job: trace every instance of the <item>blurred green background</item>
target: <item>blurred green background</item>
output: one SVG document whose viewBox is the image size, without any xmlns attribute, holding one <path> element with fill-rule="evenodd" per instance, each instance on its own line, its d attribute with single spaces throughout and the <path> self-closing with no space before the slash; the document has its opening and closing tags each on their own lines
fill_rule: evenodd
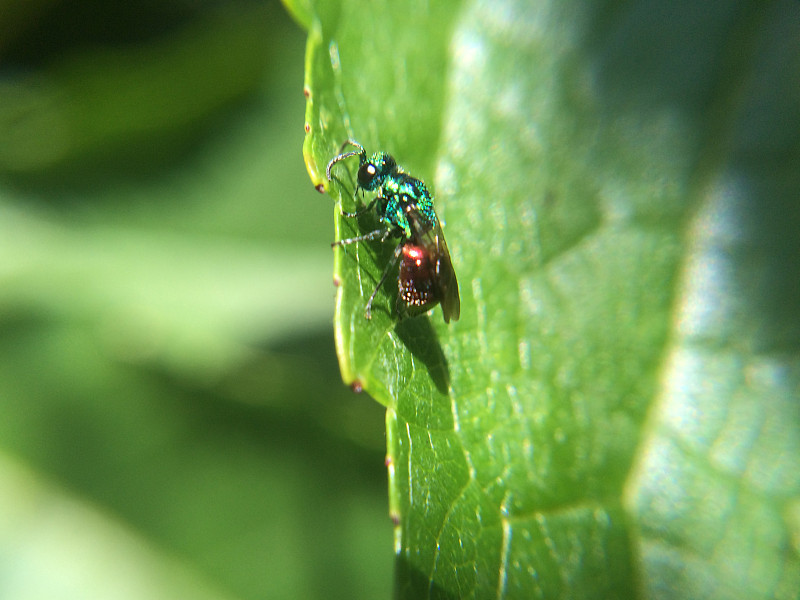
<svg viewBox="0 0 800 600">
<path fill-rule="evenodd" d="M 387 515 L 382 408 L 364 395 L 355 395 L 342 385 L 335 358 L 331 322 L 334 298 L 331 276 L 332 202 L 312 188 L 303 164 L 303 33 L 277 1 L 172 1 L 0 0 L 0 599 L 123 598 L 387 598 L 391 587 L 392 529 Z"/>
</svg>

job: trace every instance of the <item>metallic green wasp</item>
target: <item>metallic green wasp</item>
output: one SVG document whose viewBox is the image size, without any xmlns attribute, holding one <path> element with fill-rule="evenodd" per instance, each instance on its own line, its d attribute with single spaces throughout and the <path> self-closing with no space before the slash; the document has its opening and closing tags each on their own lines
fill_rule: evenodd
<svg viewBox="0 0 800 600">
<path fill-rule="evenodd" d="M 364 147 L 352 140 L 347 140 L 342 147 L 353 146 L 358 150 L 338 154 L 327 164 L 326 175 L 332 181 L 331 169 L 336 163 L 352 156 L 360 157 L 354 196 L 361 190 L 377 193 L 364 210 L 374 209 L 381 227 L 363 235 L 334 242 L 334 246 L 379 238 L 382 243 L 391 237 L 400 238 L 396 248 L 375 289 L 369 298 L 365 310 L 366 319 L 371 319 L 371 307 L 377 293 L 402 256 L 398 277 L 398 313 L 415 315 L 441 303 L 445 322 L 458 319 L 460 314 L 460 300 L 457 281 L 440 223 L 434 209 L 434 201 L 424 182 L 404 172 L 396 163 L 392 156 L 384 152 L 374 153 L 368 158 Z M 348 217 L 358 217 L 358 213 L 342 213 Z"/>
</svg>

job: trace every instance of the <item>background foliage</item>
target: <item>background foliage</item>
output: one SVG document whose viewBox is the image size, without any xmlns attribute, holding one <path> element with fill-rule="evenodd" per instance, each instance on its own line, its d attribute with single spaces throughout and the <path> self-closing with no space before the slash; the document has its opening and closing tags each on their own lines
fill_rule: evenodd
<svg viewBox="0 0 800 600">
<path fill-rule="evenodd" d="M 445 328 L 438 313 L 396 327 L 387 311 L 365 324 L 362 305 L 385 258 L 375 246 L 336 253 L 338 348 L 344 377 L 362 382 L 388 410 L 391 514 L 396 520 L 398 596 L 792 598 L 800 587 L 798 343 L 800 301 L 798 75 L 800 5 L 795 2 L 463 2 L 295 2 L 291 14 L 308 29 L 306 165 L 314 185 L 344 136 L 355 135 L 371 149 L 384 148 L 434 187 L 462 289 L 462 320 Z M 275 2 L 131 2 L 5 1 L 0 9 L 0 598 L 380 598 L 389 596 L 391 547 L 384 472 L 383 409 L 343 387 L 332 355 L 329 199 L 314 192 L 300 162 L 302 36 Z M 337 235 L 347 235 L 363 224 L 337 220 Z"/>
<path fill-rule="evenodd" d="M 311 180 L 348 206 L 352 178 L 326 185 L 323 169 L 346 137 L 394 154 L 409 171 L 433 184 L 462 291 L 462 319 L 446 327 L 439 316 L 395 324 L 391 286 L 380 296 L 372 323 L 363 320 L 363 307 L 389 254 L 377 244 L 361 244 L 337 253 L 337 345 L 344 378 L 363 386 L 387 407 L 391 507 L 396 523 L 398 597 L 795 598 L 800 587 L 798 528 L 800 413 L 797 361 L 800 324 L 799 178 L 800 6 L 795 2 L 549 2 L 468 0 L 443 2 L 289 2 L 308 31 L 306 160 Z M 371 223 L 339 218 L 337 235 L 348 238 Z"/>
<path fill-rule="evenodd" d="M 387 517 L 382 410 L 365 396 L 355 396 L 341 384 L 331 331 L 334 289 L 331 283 L 331 202 L 314 191 L 301 164 L 303 34 L 277 2 L 0 1 L 0 598 L 387 598 L 391 584 L 391 523 Z"/>
</svg>

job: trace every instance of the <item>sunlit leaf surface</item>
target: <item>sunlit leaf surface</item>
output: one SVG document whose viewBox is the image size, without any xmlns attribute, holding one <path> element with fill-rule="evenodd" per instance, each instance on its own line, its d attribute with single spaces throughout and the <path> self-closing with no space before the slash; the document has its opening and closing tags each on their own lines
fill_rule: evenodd
<svg viewBox="0 0 800 600">
<path fill-rule="evenodd" d="M 316 2 L 309 22 L 306 60 L 307 128 L 305 159 L 312 182 L 334 196 L 338 240 L 369 231 L 370 218 L 344 219 L 339 209 L 354 210 L 352 191 L 357 159 L 337 166 L 337 180 L 327 183 L 324 168 L 346 138 L 357 138 L 369 151 L 385 150 L 433 188 L 461 289 L 461 320 L 445 326 L 438 308 L 429 316 L 397 323 L 391 283 L 378 294 L 372 321 L 364 320 L 364 305 L 390 255 L 393 244 L 361 243 L 336 250 L 337 344 L 342 375 L 386 406 L 391 509 L 396 525 L 397 598 L 795 598 L 800 585 L 800 398 L 800 212 L 797 201 L 800 184 L 800 87 L 800 4 L 788 1 L 769 3 L 554 2 L 453 0 L 446 2 Z"/>
</svg>

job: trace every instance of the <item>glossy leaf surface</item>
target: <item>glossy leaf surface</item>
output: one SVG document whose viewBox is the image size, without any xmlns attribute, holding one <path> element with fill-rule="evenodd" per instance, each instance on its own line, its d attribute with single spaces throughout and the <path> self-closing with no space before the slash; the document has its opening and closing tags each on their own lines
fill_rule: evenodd
<svg viewBox="0 0 800 600">
<path fill-rule="evenodd" d="M 336 251 L 335 277 L 339 285 L 335 331 L 344 381 L 356 382 L 386 406 L 391 510 L 396 522 L 398 598 L 792 598 L 800 585 L 800 400 L 800 258 L 798 194 L 800 187 L 800 88 L 800 5 L 794 2 L 753 3 L 557 2 L 454 0 L 447 2 L 312 2 L 306 61 L 307 129 L 305 159 L 313 184 L 325 186 L 345 210 L 353 210 L 352 187 L 356 160 L 329 185 L 323 171 L 343 140 L 353 136 L 369 150 L 388 150 L 410 172 L 432 185 L 461 289 L 461 320 L 445 327 L 437 308 L 430 317 L 396 323 L 392 285 L 379 294 L 371 323 L 362 312 L 393 246 L 367 242 Z M 336 206 L 337 240 L 369 231 L 374 222 L 342 218 Z"/>
</svg>

